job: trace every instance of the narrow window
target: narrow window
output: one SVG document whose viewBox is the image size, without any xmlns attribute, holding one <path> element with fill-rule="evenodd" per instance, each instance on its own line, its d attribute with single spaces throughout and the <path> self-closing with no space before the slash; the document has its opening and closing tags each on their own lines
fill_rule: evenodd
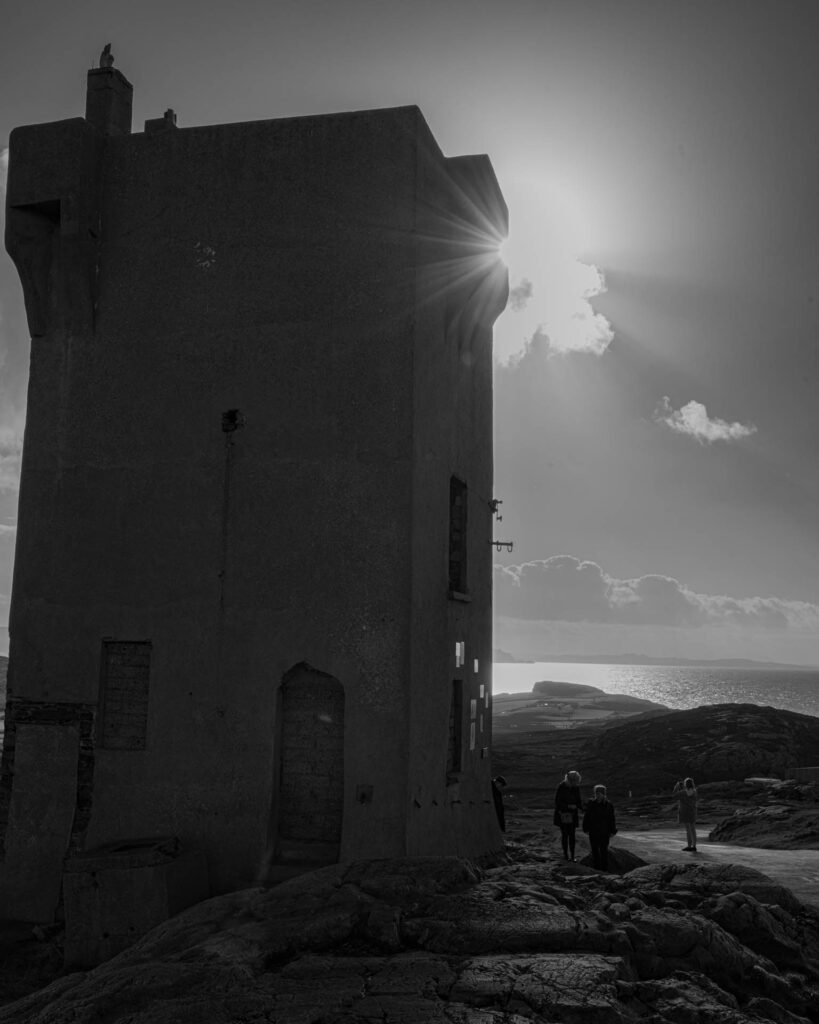
<svg viewBox="0 0 819 1024">
<path fill-rule="evenodd" d="M 462 771 L 463 721 L 463 684 L 461 680 L 453 680 L 450 713 L 446 771 L 448 778 Z"/>
<path fill-rule="evenodd" d="M 151 645 L 150 641 L 103 641 L 102 646 L 100 699 L 100 746 L 107 749 L 144 750 L 146 746 Z"/>
<path fill-rule="evenodd" d="M 464 594 L 467 590 L 467 488 L 465 483 L 453 476 L 450 480 L 449 529 L 449 591 Z"/>
</svg>

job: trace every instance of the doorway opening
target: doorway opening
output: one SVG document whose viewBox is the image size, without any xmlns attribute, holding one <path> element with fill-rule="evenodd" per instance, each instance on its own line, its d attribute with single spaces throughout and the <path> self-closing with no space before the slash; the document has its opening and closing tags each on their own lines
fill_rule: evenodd
<svg viewBox="0 0 819 1024">
<path fill-rule="evenodd" d="M 342 685 L 334 676 L 318 671 L 303 661 L 288 671 L 282 679 L 277 845 L 277 860 L 322 863 L 335 863 L 339 857 L 343 817 L 344 779 L 344 691 Z"/>
</svg>

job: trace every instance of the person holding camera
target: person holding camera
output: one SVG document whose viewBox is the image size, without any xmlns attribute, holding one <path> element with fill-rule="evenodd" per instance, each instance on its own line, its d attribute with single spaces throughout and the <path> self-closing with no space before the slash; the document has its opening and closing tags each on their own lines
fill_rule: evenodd
<svg viewBox="0 0 819 1024">
<path fill-rule="evenodd" d="M 673 794 L 676 798 L 678 803 L 678 822 L 684 825 L 686 833 L 687 845 L 683 848 L 684 852 L 697 852 L 697 834 L 696 829 L 697 807 L 697 791 L 692 778 L 689 777 L 682 781 L 678 781 L 673 790 Z"/>
</svg>

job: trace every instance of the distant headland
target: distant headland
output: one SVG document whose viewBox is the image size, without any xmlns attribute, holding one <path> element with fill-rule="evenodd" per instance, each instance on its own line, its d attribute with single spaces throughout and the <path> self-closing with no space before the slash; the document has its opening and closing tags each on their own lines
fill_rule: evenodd
<svg viewBox="0 0 819 1024">
<path fill-rule="evenodd" d="M 743 659 L 702 659 L 666 658 L 634 653 L 593 655 L 589 654 L 541 654 L 529 659 L 519 658 L 501 649 L 493 649 L 493 663 L 514 663 L 529 664 L 543 662 L 624 665 L 652 665 L 676 667 L 735 668 L 814 672 L 819 671 L 819 666 L 804 665 Z"/>
</svg>

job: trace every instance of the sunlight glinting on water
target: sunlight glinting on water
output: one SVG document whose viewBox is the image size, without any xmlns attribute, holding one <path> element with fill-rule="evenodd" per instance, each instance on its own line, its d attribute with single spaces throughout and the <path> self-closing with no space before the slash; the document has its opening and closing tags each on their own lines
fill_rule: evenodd
<svg viewBox="0 0 819 1024">
<path fill-rule="evenodd" d="M 608 693 L 618 693 L 654 701 L 675 710 L 722 703 L 746 703 L 774 707 L 819 717 L 819 673 L 810 671 L 674 666 L 536 662 L 532 663 L 494 663 L 493 668 L 493 693 L 530 692 L 534 683 L 540 680 L 561 681 L 594 686 Z"/>
</svg>

